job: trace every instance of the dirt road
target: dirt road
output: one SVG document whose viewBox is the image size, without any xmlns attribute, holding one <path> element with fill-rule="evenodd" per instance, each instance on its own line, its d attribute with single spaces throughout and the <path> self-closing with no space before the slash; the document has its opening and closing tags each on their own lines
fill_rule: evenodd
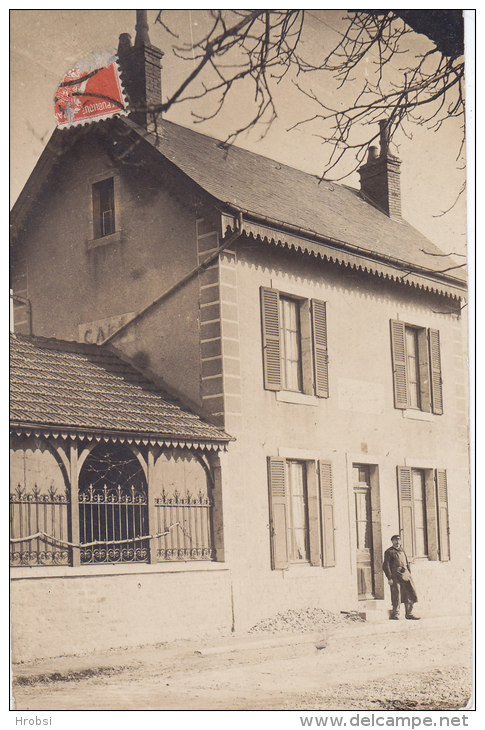
<svg viewBox="0 0 485 730">
<path fill-rule="evenodd" d="M 352 710 L 446 710 L 463 708 L 469 702 L 472 690 L 472 662 L 470 620 L 463 617 L 451 619 L 424 619 L 418 622 L 393 622 L 329 627 L 328 631 L 311 634 L 288 634 L 247 636 L 215 641 L 181 642 L 81 657 L 66 657 L 18 667 L 14 670 L 18 683 L 14 688 L 15 710 L 97 709 L 102 710 L 180 709 L 187 710 Z"/>
</svg>

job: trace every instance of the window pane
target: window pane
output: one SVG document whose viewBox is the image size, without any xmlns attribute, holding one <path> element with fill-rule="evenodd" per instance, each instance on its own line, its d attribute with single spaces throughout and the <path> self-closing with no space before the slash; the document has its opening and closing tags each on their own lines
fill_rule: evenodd
<svg viewBox="0 0 485 730">
<path fill-rule="evenodd" d="M 287 468 L 288 480 L 289 510 L 288 541 L 291 561 L 309 561 L 308 531 L 308 511 L 305 462 L 287 461 Z"/>
<path fill-rule="evenodd" d="M 372 548 L 371 512 L 370 503 L 370 494 L 368 490 L 364 491 L 356 491 L 355 494 L 356 519 L 357 539 L 357 549 Z"/>
<path fill-rule="evenodd" d="M 427 545 L 426 520 L 425 487 L 425 475 L 423 470 L 413 470 L 412 474 L 413 478 L 413 492 L 414 514 L 415 538 L 415 554 L 419 557 L 427 556 L 428 552 Z"/>
<path fill-rule="evenodd" d="M 408 390 L 408 406 L 418 408 L 420 407 L 419 388 L 418 350 L 417 338 L 418 334 L 416 329 L 410 327 L 406 327 L 406 342 L 407 364 Z"/>
<path fill-rule="evenodd" d="M 93 215 L 94 237 L 100 237 L 108 235 L 115 231 L 114 193 L 114 178 L 108 178 L 92 185 L 93 201 Z"/>
<path fill-rule="evenodd" d="M 301 390 L 301 339 L 299 313 L 299 306 L 298 302 L 284 297 L 280 297 L 281 330 L 280 335 L 281 348 L 282 380 L 283 387 L 289 390 Z"/>
</svg>

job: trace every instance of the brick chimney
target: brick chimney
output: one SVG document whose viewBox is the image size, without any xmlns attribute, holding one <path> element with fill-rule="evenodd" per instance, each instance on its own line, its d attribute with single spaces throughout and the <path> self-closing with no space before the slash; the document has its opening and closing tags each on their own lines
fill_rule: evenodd
<svg viewBox="0 0 485 730">
<path fill-rule="evenodd" d="M 132 47 L 130 34 L 124 33 L 119 36 L 118 54 L 124 88 L 129 100 L 131 109 L 136 109 L 131 114 L 132 119 L 145 128 L 153 127 L 154 117 L 150 110 L 162 103 L 161 86 L 161 59 L 164 53 L 159 49 L 151 44 L 148 33 L 147 10 L 136 10 L 135 42 Z"/>
<path fill-rule="evenodd" d="M 367 162 L 359 168 L 361 187 L 361 192 L 365 198 L 382 210 L 392 219 L 401 219 L 400 166 L 402 162 L 389 151 L 389 128 L 387 120 L 380 120 L 380 154 L 378 155 L 377 147 L 373 146 L 369 147 Z"/>
</svg>

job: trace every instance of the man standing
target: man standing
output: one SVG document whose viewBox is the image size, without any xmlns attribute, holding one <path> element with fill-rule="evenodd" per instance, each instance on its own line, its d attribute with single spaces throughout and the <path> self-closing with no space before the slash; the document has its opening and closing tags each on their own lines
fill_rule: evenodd
<svg viewBox="0 0 485 730">
<path fill-rule="evenodd" d="M 413 613 L 413 605 L 417 600 L 417 596 L 413 580 L 410 574 L 410 567 L 406 554 L 401 546 L 401 539 L 399 535 L 393 535 L 391 539 L 392 546 L 385 551 L 384 558 L 383 569 L 389 583 L 391 594 L 392 609 L 390 619 L 395 620 L 399 619 L 400 606 L 401 602 L 405 604 L 405 618 L 411 620 L 420 620 Z"/>
</svg>

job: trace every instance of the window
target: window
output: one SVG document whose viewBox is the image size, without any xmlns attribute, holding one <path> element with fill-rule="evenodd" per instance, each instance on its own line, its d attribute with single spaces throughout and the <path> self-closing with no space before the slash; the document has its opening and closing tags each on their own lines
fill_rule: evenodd
<svg viewBox="0 0 485 730">
<path fill-rule="evenodd" d="M 421 403 L 420 394 L 419 366 L 418 359 L 418 331 L 414 328 L 405 326 L 406 348 L 406 357 L 408 393 L 408 405 L 412 408 L 420 408 Z"/>
<path fill-rule="evenodd" d="M 92 185 L 93 208 L 93 226 L 94 238 L 100 238 L 111 234 L 115 232 L 114 186 L 114 178 L 112 177 L 107 179 L 97 182 Z"/>
<path fill-rule="evenodd" d="M 270 456 L 268 463 L 271 556 L 273 569 L 286 569 L 290 563 L 308 563 L 314 566 L 335 566 L 333 491 L 331 464 L 326 461 L 302 461 Z"/>
<path fill-rule="evenodd" d="M 415 557 L 428 557 L 427 538 L 426 505 L 425 478 L 424 470 L 418 469 L 412 469 L 413 495 L 414 527 Z"/>
<path fill-rule="evenodd" d="M 281 296 L 279 301 L 280 303 L 280 344 L 281 366 L 281 383 L 283 388 L 287 390 L 301 391 L 302 387 L 301 352 L 301 337 L 299 305 L 298 301 Z"/>
<path fill-rule="evenodd" d="M 409 467 L 399 466 L 397 471 L 400 523 L 403 546 L 409 558 L 427 557 L 431 560 L 448 561 L 450 556 L 449 537 L 447 474 L 445 469 L 414 469 Z"/>
<path fill-rule="evenodd" d="M 328 398 L 328 365 L 326 303 L 319 300 L 300 299 L 288 296 L 276 290 L 261 287 L 261 296 L 264 387 L 269 390 L 279 391 L 284 390 L 296 391 Z"/>
<path fill-rule="evenodd" d="M 293 461 L 287 461 L 286 465 L 287 471 L 289 519 L 288 524 L 288 549 L 290 562 L 309 561 L 308 526 L 308 501 L 306 477 L 306 466 L 305 462 Z"/>
<path fill-rule="evenodd" d="M 443 414 L 443 403 L 440 348 L 440 336 L 438 330 L 416 327 L 397 320 L 391 320 L 391 348 L 394 390 L 394 400 L 395 408 L 404 409 L 416 409 L 437 414 Z"/>
</svg>

